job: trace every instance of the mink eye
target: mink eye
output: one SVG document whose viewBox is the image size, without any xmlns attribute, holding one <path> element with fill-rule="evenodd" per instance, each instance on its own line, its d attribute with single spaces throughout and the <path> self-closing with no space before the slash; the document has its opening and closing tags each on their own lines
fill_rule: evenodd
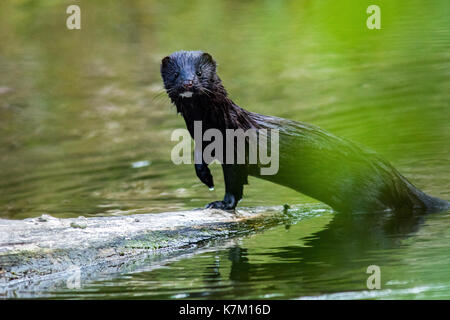
<svg viewBox="0 0 450 320">
<path fill-rule="evenodd" d="M 196 74 L 197 76 L 201 76 L 202 74 L 202 72 L 201 71 L 197 71 Z"/>
<path fill-rule="evenodd" d="M 175 80 L 177 77 L 178 79 L 179 73 L 179 72 L 175 72 L 174 75 Z"/>
</svg>

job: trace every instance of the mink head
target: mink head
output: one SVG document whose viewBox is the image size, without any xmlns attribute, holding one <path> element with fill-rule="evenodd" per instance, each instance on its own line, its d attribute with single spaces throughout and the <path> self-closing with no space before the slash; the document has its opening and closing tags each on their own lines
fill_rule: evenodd
<svg viewBox="0 0 450 320">
<path fill-rule="evenodd" d="M 173 102 L 179 99 L 191 99 L 200 96 L 209 96 L 216 90 L 215 86 L 220 80 L 216 73 L 216 63 L 210 54 L 199 51 L 178 51 L 162 59 L 161 68 L 161 75 L 163 79 L 165 89 Z"/>
</svg>

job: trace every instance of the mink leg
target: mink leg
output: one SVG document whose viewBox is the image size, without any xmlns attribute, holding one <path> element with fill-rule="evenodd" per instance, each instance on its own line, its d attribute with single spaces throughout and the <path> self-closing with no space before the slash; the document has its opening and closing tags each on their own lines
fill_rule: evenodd
<svg viewBox="0 0 450 320">
<path fill-rule="evenodd" d="M 247 182 L 247 175 L 245 167 L 242 165 L 222 165 L 224 176 L 226 192 L 223 201 L 215 201 L 208 204 L 205 208 L 213 208 L 227 210 L 233 210 L 236 206 L 238 202 L 242 199 L 243 191 L 243 187 Z"/>
</svg>

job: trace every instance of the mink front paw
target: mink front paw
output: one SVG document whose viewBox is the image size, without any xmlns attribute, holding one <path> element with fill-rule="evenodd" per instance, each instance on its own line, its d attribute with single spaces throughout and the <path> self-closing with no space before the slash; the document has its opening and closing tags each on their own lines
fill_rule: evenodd
<svg viewBox="0 0 450 320">
<path fill-rule="evenodd" d="M 209 209 L 213 209 L 230 210 L 234 210 L 235 206 L 231 203 L 224 201 L 215 201 L 210 203 L 204 208 Z"/>
<path fill-rule="evenodd" d="M 214 188 L 213 178 L 211 174 L 210 170 L 207 165 L 201 164 L 197 165 L 196 163 L 195 167 L 196 173 L 199 179 L 211 190 L 215 189 Z"/>
</svg>

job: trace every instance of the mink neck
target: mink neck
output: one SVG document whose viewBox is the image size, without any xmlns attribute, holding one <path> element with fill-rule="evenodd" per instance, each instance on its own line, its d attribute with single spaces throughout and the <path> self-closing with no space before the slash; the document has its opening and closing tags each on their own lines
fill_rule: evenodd
<svg viewBox="0 0 450 320">
<path fill-rule="evenodd" d="M 238 125 L 232 121 L 232 115 L 237 107 L 232 100 L 227 97 L 226 92 L 211 92 L 211 93 L 199 95 L 195 95 L 190 98 L 186 98 L 178 97 L 173 101 L 177 108 L 177 112 L 181 114 L 185 120 L 185 121 L 190 132 L 192 127 L 193 129 L 194 121 L 202 121 L 202 126 L 203 130 L 214 128 L 223 131 L 228 128 L 232 128 Z"/>
</svg>

